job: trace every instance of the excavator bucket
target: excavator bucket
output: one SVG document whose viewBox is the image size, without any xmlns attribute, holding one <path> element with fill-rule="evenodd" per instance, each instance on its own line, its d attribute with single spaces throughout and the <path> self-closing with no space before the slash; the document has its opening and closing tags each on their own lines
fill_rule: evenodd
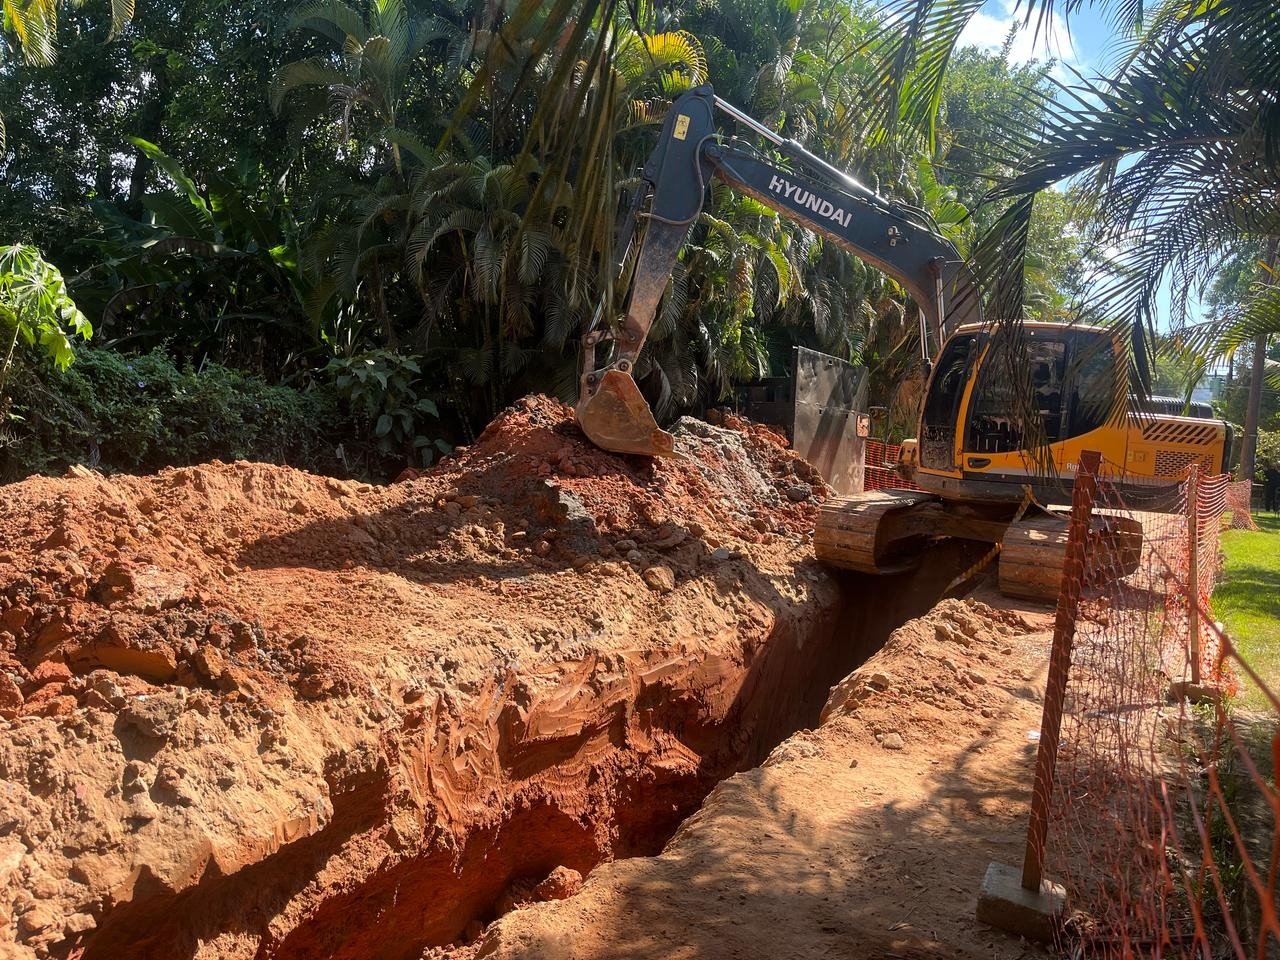
<svg viewBox="0 0 1280 960">
<path fill-rule="evenodd" d="M 590 440 L 599 447 L 613 452 L 654 456 L 675 456 L 673 436 L 659 427 L 649 407 L 631 376 L 616 369 L 605 371 L 595 392 L 580 400 L 575 412 L 579 424 Z"/>
</svg>

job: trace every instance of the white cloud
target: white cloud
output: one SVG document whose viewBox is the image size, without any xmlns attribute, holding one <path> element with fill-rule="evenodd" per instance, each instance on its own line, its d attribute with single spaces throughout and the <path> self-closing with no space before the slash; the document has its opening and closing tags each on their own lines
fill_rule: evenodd
<svg viewBox="0 0 1280 960">
<path fill-rule="evenodd" d="M 985 50 L 997 51 L 1002 48 L 1011 30 L 1017 28 L 1009 54 L 1010 63 L 1021 64 L 1036 60 L 1044 61 L 1052 59 L 1060 62 L 1054 71 L 1062 69 L 1062 64 L 1078 65 L 1077 56 L 1065 23 L 1060 15 L 1054 14 L 1050 23 L 1037 31 L 1037 20 L 1023 27 L 1022 16 L 1015 11 L 1014 6 L 1002 0 L 991 0 L 971 18 L 959 40 L 959 46 L 975 46 Z"/>
</svg>

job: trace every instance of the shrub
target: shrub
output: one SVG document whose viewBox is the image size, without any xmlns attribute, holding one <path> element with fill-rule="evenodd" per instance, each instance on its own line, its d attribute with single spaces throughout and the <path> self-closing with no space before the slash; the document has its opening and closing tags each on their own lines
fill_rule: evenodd
<svg viewBox="0 0 1280 960">
<path fill-rule="evenodd" d="M 1269 462 L 1280 463 L 1280 430 L 1259 430 L 1256 456 L 1257 472 L 1255 479 L 1260 480 L 1263 467 Z"/>
<path fill-rule="evenodd" d="M 293 465 L 319 473 L 347 474 L 340 444 L 357 433 L 332 386 L 299 389 L 275 385 L 215 364 L 178 368 L 160 349 L 135 357 L 103 349 L 79 347 L 76 364 L 65 370 L 52 369 L 30 356 L 14 370 L 11 381 L 12 410 L 0 436 L 0 480 L 8 481 L 35 473 L 62 473 L 71 463 L 82 463 L 107 472 L 146 473 L 171 465 L 188 465 L 212 459 L 246 459 Z"/>
<path fill-rule="evenodd" d="M 366 426 L 368 454 L 384 460 L 402 458 L 411 467 L 430 466 L 437 454 L 450 452 L 450 445 L 433 434 L 428 422 L 438 421 L 439 412 L 434 401 L 421 396 L 421 369 L 416 358 L 381 349 L 346 358 L 334 358 L 326 370 L 332 374 L 336 388 L 353 413 Z"/>
</svg>

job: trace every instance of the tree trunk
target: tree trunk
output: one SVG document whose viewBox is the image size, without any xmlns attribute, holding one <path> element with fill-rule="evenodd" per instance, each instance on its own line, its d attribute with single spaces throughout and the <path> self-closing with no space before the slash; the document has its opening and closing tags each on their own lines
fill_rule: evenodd
<svg viewBox="0 0 1280 960">
<path fill-rule="evenodd" d="M 153 81 L 150 93 L 140 113 L 138 120 L 138 136 L 157 144 L 161 138 L 163 123 L 170 98 L 170 87 L 165 57 L 159 56 L 151 59 L 150 70 Z M 141 200 L 145 189 L 147 175 L 155 163 L 141 151 L 138 151 L 130 178 L 127 200 L 125 210 L 133 217 L 141 218 L 143 211 Z"/>
<path fill-rule="evenodd" d="M 111 153 L 105 146 L 100 146 L 98 150 L 94 184 L 95 193 L 97 198 L 102 201 L 112 201 L 115 196 L 115 168 L 112 162 Z"/>
<path fill-rule="evenodd" d="M 1262 393 L 1268 343 L 1268 334 L 1262 333 L 1255 338 L 1251 378 L 1242 449 L 1240 478 L 1252 481 L 1255 475 L 1259 424 Z M 1274 270 L 1280 238 L 1272 237 L 1268 245 L 1267 262 Z M 1275 275 L 1268 271 L 1266 283 L 1275 283 Z"/>
<path fill-rule="evenodd" d="M 374 301 L 375 312 L 381 326 L 386 347 L 391 350 L 396 350 L 398 346 L 398 340 L 385 301 L 385 291 L 382 267 L 379 259 L 375 257 L 371 262 L 370 277 L 371 294 Z"/>
<path fill-rule="evenodd" d="M 1256 454 L 1263 380 L 1265 375 L 1265 364 L 1268 338 L 1266 334 L 1259 334 L 1254 343 L 1254 352 L 1242 449 L 1240 479 L 1254 479 L 1256 468 Z"/>
</svg>

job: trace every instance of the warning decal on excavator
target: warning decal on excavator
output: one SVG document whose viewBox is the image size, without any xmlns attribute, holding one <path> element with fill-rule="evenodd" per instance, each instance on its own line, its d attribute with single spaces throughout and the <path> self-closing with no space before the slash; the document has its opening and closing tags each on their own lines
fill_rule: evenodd
<svg viewBox="0 0 1280 960">
<path fill-rule="evenodd" d="M 679 114 L 676 118 L 673 131 L 673 137 L 678 140 L 685 141 L 690 122 L 690 116 L 683 114 Z"/>
</svg>

